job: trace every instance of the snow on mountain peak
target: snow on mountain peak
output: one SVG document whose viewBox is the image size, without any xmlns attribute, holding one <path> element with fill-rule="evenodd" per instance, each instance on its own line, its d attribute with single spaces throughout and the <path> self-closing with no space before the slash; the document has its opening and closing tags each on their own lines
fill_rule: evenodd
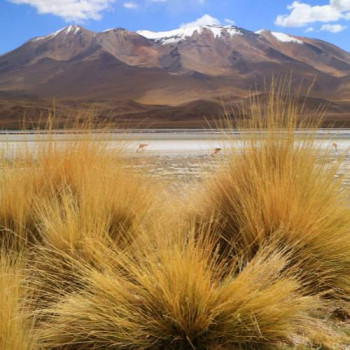
<svg viewBox="0 0 350 350">
<path fill-rule="evenodd" d="M 278 40 L 285 43 L 294 42 L 294 43 L 303 44 L 303 41 L 300 40 L 296 38 L 286 34 L 278 32 L 271 32 L 272 35 Z"/>
<path fill-rule="evenodd" d="M 263 33 L 268 33 L 270 34 L 276 39 L 281 42 L 286 43 L 291 43 L 304 44 L 304 42 L 292 36 L 288 35 L 284 33 L 278 32 L 274 32 L 263 29 L 256 32 L 254 33 L 261 35 L 265 34 Z"/>
<path fill-rule="evenodd" d="M 182 26 L 178 29 L 167 31 L 162 31 L 158 32 L 145 30 L 140 30 L 136 32 L 138 34 L 163 45 L 174 44 L 178 43 L 188 38 L 193 37 L 196 33 L 200 35 L 204 32 L 211 32 L 214 38 L 220 38 L 222 39 L 239 35 L 242 36 L 246 34 L 244 30 L 232 25 L 210 24 L 196 24 L 194 22 Z M 32 39 L 31 42 L 35 42 L 47 39 L 51 39 L 59 35 L 69 36 L 72 35 L 79 35 L 83 33 L 83 28 L 77 25 L 70 25 L 50 34 Z M 292 43 L 303 44 L 303 41 L 293 36 L 278 32 L 274 32 L 263 29 L 254 33 L 260 35 L 268 34 L 270 36 L 283 43 Z M 113 28 L 103 31 L 106 32 L 119 30 L 122 28 Z M 208 23 L 208 19 L 204 18 L 206 16 L 203 17 Z"/>
<path fill-rule="evenodd" d="M 81 28 L 79 26 L 75 25 L 70 25 L 62 30 L 66 34 L 72 33 L 75 34 L 81 31 Z"/>
<path fill-rule="evenodd" d="M 143 36 L 154 41 L 159 42 L 164 45 L 177 43 L 187 38 L 192 37 L 196 33 L 201 34 L 205 30 L 211 31 L 215 38 L 220 38 L 226 33 L 232 37 L 236 35 L 243 35 L 243 33 L 234 26 L 208 25 L 197 26 L 188 26 L 182 27 L 178 29 L 167 31 L 160 32 L 156 32 L 145 30 L 141 30 L 137 31 L 138 34 Z"/>
<path fill-rule="evenodd" d="M 31 40 L 33 42 L 40 41 L 46 39 L 50 39 L 56 36 L 61 33 L 66 35 L 71 34 L 76 34 L 80 32 L 81 32 L 81 27 L 76 25 L 70 25 L 68 26 L 63 28 L 51 34 L 45 36 L 37 37 Z"/>
</svg>

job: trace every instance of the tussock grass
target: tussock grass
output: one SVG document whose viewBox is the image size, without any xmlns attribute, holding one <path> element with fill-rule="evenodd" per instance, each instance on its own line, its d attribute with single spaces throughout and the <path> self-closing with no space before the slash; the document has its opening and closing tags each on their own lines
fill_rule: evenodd
<svg viewBox="0 0 350 350">
<path fill-rule="evenodd" d="M 297 339 L 300 344 L 308 345 L 318 337 L 323 343 L 336 348 L 342 339 L 319 317 L 324 306 L 319 296 L 303 296 L 303 286 L 294 272 L 286 271 L 289 260 L 282 252 L 261 251 L 241 272 L 239 261 L 229 267 L 219 260 L 215 242 L 206 235 L 200 241 L 193 230 L 162 242 L 156 241 L 125 255 L 110 250 L 107 254 L 113 267 L 103 272 L 80 263 L 73 268 L 81 277 L 86 285 L 60 299 L 54 306 L 43 310 L 45 320 L 39 327 L 39 336 L 45 349 L 244 349 L 258 349 L 272 344 L 279 345 L 293 343 Z"/>
<path fill-rule="evenodd" d="M 280 247 L 292 251 L 295 262 L 302 263 L 302 271 L 309 282 L 312 292 L 327 291 L 335 297 L 348 298 L 350 285 L 350 229 L 349 193 L 342 186 L 341 178 L 335 178 L 341 164 L 341 155 L 337 156 L 339 161 L 331 162 L 331 157 L 335 155 L 333 149 L 325 147 L 324 142 L 316 138 L 317 124 L 309 118 L 301 103 L 297 103 L 297 97 L 293 97 L 287 87 L 279 88 L 273 85 L 270 95 L 270 101 L 262 106 L 253 99 L 249 107 L 251 118 L 238 123 L 240 149 L 231 151 L 227 164 L 206 183 L 206 190 L 196 203 L 196 214 L 199 221 L 208 223 L 219 232 L 223 248 L 231 250 L 233 255 L 242 251 L 248 260 L 255 256 L 261 247 L 276 241 Z"/>
<path fill-rule="evenodd" d="M 75 139 L 61 143 L 52 138 L 35 150 L 25 149 L 2 161 L 0 183 L 0 348 L 6 350 L 95 350 L 100 349 L 131 350 L 225 350 L 320 349 L 345 350 L 349 344 L 350 240 L 350 221 L 348 195 L 337 174 L 341 166 L 342 156 L 323 146 L 316 134 L 318 125 L 309 118 L 298 98 L 290 94 L 290 86 L 272 86 L 269 102 L 262 104 L 253 98 L 246 114 L 252 117 L 238 122 L 240 148 L 231 151 L 216 173 L 211 175 L 184 214 L 176 199 L 162 198 L 162 191 L 149 182 L 147 176 L 138 176 L 120 149 L 109 149 L 104 140 L 88 132 L 77 133 Z M 229 143 L 233 136 L 229 132 L 226 136 Z"/>
<path fill-rule="evenodd" d="M 51 139 L 33 152 L 27 151 L 17 155 L 13 162 L 2 170 L 0 181 L 0 221 L 2 241 L 11 244 L 23 245 L 42 242 L 64 250 L 79 250 L 84 244 L 84 240 L 103 239 L 110 244 L 122 244 L 126 237 L 130 237 L 140 223 L 150 219 L 156 196 L 150 189 L 151 183 L 145 178 L 138 177 L 126 169 L 126 164 L 121 155 L 121 150 L 107 148 L 104 142 L 86 134 L 83 140 L 77 135 L 78 141 L 66 141 L 64 145 Z"/>
<path fill-rule="evenodd" d="M 3 251 L 0 251 L 0 329 L 0 349 L 5 350 L 39 350 L 40 348 L 36 342 L 34 334 L 34 322 L 30 314 L 29 306 L 30 290 L 28 287 L 23 267 L 24 264 L 20 257 Z"/>
</svg>

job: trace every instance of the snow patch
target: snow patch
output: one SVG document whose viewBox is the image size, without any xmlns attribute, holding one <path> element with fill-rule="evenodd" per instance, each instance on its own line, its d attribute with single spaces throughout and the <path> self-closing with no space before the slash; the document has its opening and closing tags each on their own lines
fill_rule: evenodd
<svg viewBox="0 0 350 350">
<path fill-rule="evenodd" d="M 205 30 L 211 31 L 215 38 L 220 38 L 227 34 L 231 37 L 238 35 L 244 35 L 236 27 L 230 26 L 208 25 L 203 26 L 197 26 L 185 27 L 169 31 L 158 32 L 154 32 L 145 30 L 141 30 L 137 31 L 138 34 L 143 36 L 154 41 L 159 42 L 164 45 L 169 44 L 177 43 L 187 38 L 192 37 L 196 33 L 201 34 Z"/>
<path fill-rule="evenodd" d="M 263 29 L 256 31 L 255 34 L 261 35 L 265 32 L 269 32 L 267 30 Z"/>
<path fill-rule="evenodd" d="M 303 41 L 300 40 L 296 38 L 283 33 L 277 32 L 271 32 L 272 35 L 278 40 L 282 42 L 287 43 L 293 42 L 294 43 L 303 44 Z"/>
<path fill-rule="evenodd" d="M 66 34 L 72 33 L 75 34 L 81 31 L 80 27 L 75 25 L 71 25 L 63 29 L 63 32 Z"/>
<path fill-rule="evenodd" d="M 227 26 L 223 28 L 225 28 L 225 29 L 231 37 L 235 36 L 236 35 L 245 35 L 236 28 L 232 26 Z"/>
<path fill-rule="evenodd" d="M 31 40 L 31 42 L 35 42 L 40 41 L 46 39 L 50 39 L 56 37 L 58 34 L 63 33 L 66 35 L 71 34 L 69 33 L 76 34 L 80 32 L 81 32 L 81 28 L 79 26 L 73 25 L 68 25 L 70 26 L 61 29 L 51 34 L 45 36 L 37 37 Z"/>
<path fill-rule="evenodd" d="M 288 35 L 284 33 L 278 32 L 272 32 L 268 30 L 264 29 L 254 32 L 259 35 L 263 35 L 265 33 L 269 33 L 279 41 L 285 43 L 291 43 L 304 44 L 304 42 L 292 36 Z"/>
</svg>

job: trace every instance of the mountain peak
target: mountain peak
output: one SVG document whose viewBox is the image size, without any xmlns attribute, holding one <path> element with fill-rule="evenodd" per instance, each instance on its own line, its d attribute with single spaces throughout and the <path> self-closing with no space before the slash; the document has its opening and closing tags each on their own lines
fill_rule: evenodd
<svg viewBox="0 0 350 350">
<path fill-rule="evenodd" d="M 349 112 L 348 93 L 350 85 L 350 54 L 326 42 L 267 30 L 253 32 L 239 27 L 210 22 L 207 18 L 202 22 L 187 23 L 174 30 L 157 32 L 143 31 L 135 32 L 117 28 L 105 33 L 97 33 L 73 24 L 45 37 L 37 38 L 37 42 L 29 42 L 0 57 L 0 90 L 5 92 L 6 103 L 0 109 L 0 116 L 12 111 L 16 117 L 20 111 L 38 114 L 38 109 L 29 109 L 30 104 L 23 98 L 24 94 L 40 100 L 41 107 L 53 97 L 62 101 L 63 112 L 74 104 L 83 106 L 87 103 L 101 103 L 102 111 L 116 106 L 113 117 L 120 113 L 123 119 L 136 118 L 152 118 L 164 127 L 166 118 L 172 123 L 178 121 L 179 114 L 185 119 L 194 117 L 192 126 L 204 115 L 211 116 L 219 115 L 220 101 L 225 100 L 239 103 L 249 96 L 251 86 L 264 90 L 264 82 L 269 82 L 273 75 L 284 76 L 293 71 L 293 80 L 306 82 L 302 85 L 307 88 L 316 74 L 318 79 L 311 107 L 318 103 L 326 103 L 332 107 L 331 114 L 341 121 Z"/>
<path fill-rule="evenodd" d="M 267 37 L 272 37 L 272 38 L 284 43 L 291 43 L 304 44 L 304 42 L 296 37 L 280 32 L 276 32 L 265 29 L 261 29 L 263 30 L 256 31 L 255 33 L 262 36 Z"/>
<path fill-rule="evenodd" d="M 236 35 L 244 35 L 237 27 L 233 26 L 224 26 L 216 24 L 208 24 L 206 25 L 197 25 L 182 27 L 178 29 L 167 31 L 156 32 L 145 30 L 141 30 L 137 31 L 137 33 L 147 38 L 160 43 L 164 45 L 177 43 L 187 38 L 192 37 L 196 33 L 201 34 L 205 31 L 210 31 L 214 36 L 216 38 L 222 37 L 226 34 L 232 37 Z"/>
<path fill-rule="evenodd" d="M 74 35 L 82 33 L 87 30 L 81 26 L 77 25 L 69 25 L 47 36 L 48 37 L 54 37 L 58 35 Z"/>
<path fill-rule="evenodd" d="M 124 32 L 128 31 L 128 30 L 122 27 L 118 27 L 116 28 L 110 28 L 103 31 L 102 33 L 117 31 Z"/>
<path fill-rule="evenodd" d="M 82 29 L 82 27 L 77 25 L 70 25 L 60 30 L 59 32 L 63 33 L 68 34 L 72 33 L 75 34 L 81 31 Z"/>
<path fill-rule="evenodd" d="M 55 32 L 48 35 L 44 36 L 37 37 L 31 40 L 32 42 L 39 41 L 46 39 L 50 39 L 55 37 L 58 35 L 72 35 L 82 33 L 84 29 L 83 27 L 76 25 L 69 25 Z"/>
</svg>

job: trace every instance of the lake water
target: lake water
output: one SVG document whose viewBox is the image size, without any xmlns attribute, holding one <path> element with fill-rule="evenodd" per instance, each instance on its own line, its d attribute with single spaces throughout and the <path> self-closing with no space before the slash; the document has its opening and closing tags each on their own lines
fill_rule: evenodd
<svg viewBox="0 0 350 350">
<path fill-rule="evenodd" d="M 238 132 L 232 132 L 229 142 L 223 137 L 223 133 L 219 131 L 195 130 L 166 130 L 140 130 L 126 133 L 120 132 L 104 134 L 94 133 L 94 135 L 99 141 L 103 140 L 109 147 L 123 150 L 132 160 L 133 168 L 140 171 L 146 171 L 163 180 L 182 180 L 186 182 L 201 179 L 204 173 L 213 169 L 217 166 L 219 160 L 223 159 L 230 148 L 239 148 Z M 0 136 L 0 148 L 5 154 L 24 147 L 28 149 L 34 149 L 39 145 L 45 145 L 49 137 L 44 133 L 38 133 L 2 132 Z M 339 154 L 348 154 L 345 158 L 345 164 L 350 170 L 350 158 L 348 150 L 350 149 L 350 129 L 320 129 L 317 135 L 322 142 L 322 146 L 334 151 L 334 159 Z M 62 144 L 84 136 L 57 132 L 50 135 L 50 138 Z M 216 148 L 221 148 L 220 153 L 213 155 Z M 138 152 L 140 144 L 148 145 Z M 333 143 L 337 143 L 338 153 L 334 149 Z"/>
</svg>

